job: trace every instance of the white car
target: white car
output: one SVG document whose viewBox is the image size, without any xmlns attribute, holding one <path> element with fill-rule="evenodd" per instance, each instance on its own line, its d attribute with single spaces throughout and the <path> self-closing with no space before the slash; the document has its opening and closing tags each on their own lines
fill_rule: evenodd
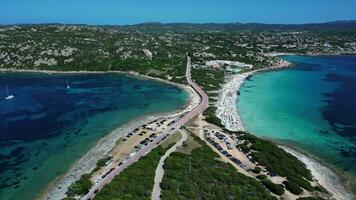
<svg viewBox="0 0 356 200">
<path fill-rule="evenodd" d="M 130 153 L 128 157 L 131 158 L 137 153 L 135 152 L 131 152 L 133 153 Z"/>
</svg>

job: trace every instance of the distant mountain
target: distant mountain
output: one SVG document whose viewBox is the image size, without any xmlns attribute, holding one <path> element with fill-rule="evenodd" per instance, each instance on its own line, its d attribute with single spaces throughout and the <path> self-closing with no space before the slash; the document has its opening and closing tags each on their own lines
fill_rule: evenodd
<svg viewBox="0 0 356 200">
<path fill-rule="evenodd" d="M 296 24 L 274 24 L 252 23 L 170 23 L 150 22 L 132 25 L 97 25 L 98 27 L 111 28 L 117 28 L 123 30 L 136 30 L 157 32 L 164 31 L 181 31 L 185 32 L 196 31 L 245 31 L 243 30 L 261 31 L 265 30 L 276 31 L 280 30 L 287 31 L 329 31 L 356 31 L 356 20 L 347 20 L 343 21 L 338 21 L 322 23 Z M 85 26 L 89 26 L 91 25 L 79 24 L 69 24 L 51 23 L 46 24 L 14 24 L 20 26 L 34 26 L 57 25 L 66 25 Z M 0 25 L 0 27 L 7 27 L 12 25 Z"/>
<path fill-rule="evenodd" d="M 193 31 L 230 31 L 253 30 L 307 30 L 330 31 L 356 31 L 356 20 L 351 20 L 349 21 L 339 21 L 323 23 L 297 24 L 274 24 L 252 23 L 201 23 L 203 24 L 195 23 L 167 23 L 151 22 L 134 25 L 118 26 L 121 28 L 148 30 L 154 31 L 155 30 L 170 30 Z"/>
</svg>

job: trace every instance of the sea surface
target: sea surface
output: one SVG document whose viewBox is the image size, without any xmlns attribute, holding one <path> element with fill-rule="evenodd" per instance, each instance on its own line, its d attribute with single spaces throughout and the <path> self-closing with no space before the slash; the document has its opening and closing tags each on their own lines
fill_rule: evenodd
<svg viewBox="0 0 356 200">
<path fill-rule="evenodd" d="M 294 68 L 258 73 L 250 78 L 242 85 L 240 97 L 237 102 L 242 121 L 247 130 L 259 136 L 271 139 L 297 148 L 314 156 L 345 175 L 351 181 L 350 186 L 355 193 L 356 189 L 356 68 L 356 56 L 324 56 L 318 57 L 296 56 L 286 56 L 282 58 L 295 64 Z"/>
<path fill-rule="evenodd" d="M 155 81 L 135 78 L 117 74 L 77 74 L 55 75 L 19 73 L 0 73 L 0 200 L 30 200 L 34 198 L 55 178 L 65 173 L 73 163 L 87 152 L 103 137 L 122 125 L 136 118 L 152 114 L 175 111 L 183 107 L 187 104 L 189 96 L 187 92 L 175 86 Z M 5 100 L 6 92 L 6 85 L 15 98 L 10 100 Z M 68 81 L 71 89 L 66 89 Z"/>
</svg>

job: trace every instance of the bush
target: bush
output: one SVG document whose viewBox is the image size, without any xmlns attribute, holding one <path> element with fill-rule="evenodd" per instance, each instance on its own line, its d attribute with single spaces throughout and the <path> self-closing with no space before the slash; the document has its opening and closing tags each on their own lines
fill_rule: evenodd
<svg viewBox="0 0 356 200">
<path fill-rule="evenodd" d="M 112 157 L 108 156 L 109 157 L 103 158 L 98 160 L 96 165 L 99 167 L 107 166 L 106 165 L 106 163 L 110 160 L 111 160 Z"/>
<path fill-rule="evenodd" d="M 315 191 L 314 190 L 313 186 L 311 185 L 309 181 L 306 180 L 299 176 L 287 176 L 287 180 L 290 182 L 296 183 L 297 184 L 301 187 L 311 192 Z"/>
<path fill-rule="evenodd" d="M 258 175 L 256 178 L 260 180 L 268 179 L 267 178 L 267 176 L 265 175 Z"/>
<path fill-rule="evenodd" d="M 283 195 L 285 192 L 284 187 L 281 185 L 275 184 L 270 181 L 271 180 L 265 179 L 261 181 L 262 183 L 268 190 L 277 195 Z"/>
<path fill-rule="evenodd" d="M 96 164 L 96 166 L 93 170 L 93 172 L 94 172 L 98 171 L 101 167 L 106 166 L 106 162 L 112 159 L 113 158 L 109 156 L 98 160 Z"/>
<path fill-rule="evenodd" d="M 251 171 L 254 173 L 258 174 L 263 170 L 259 167 L 256 167 Z"/>
<path fill-rule="evenodd" d="M 240 144 L 236 146 L 239 148 L 241 148 L 242 152 L 246 154 L 247 153 L 251 151 L 250 147 L 249 147 L 245 144 Z"/>
<path fill-rule="evenodd" d="M 206 110 L 205 110 L 203 114 L 205 117 L 205 121 L 207 121 L 209 123 L 214 124 L 220 127 L 224 127 L 223 126 L 220 119 L 217 116 L 216 118 L 216 114 L 217 108 L 213 106 L 208 107 Z"/>
<path fill-rule="evenodd" d="M 83 174 L 80 179 L 74 183 L 69 186 L 68 189 L 67 194 L 69 197 L 77 195 L 82 195 L 88 193 L 93 184 L 92 183 L 90 180 L 91 174 Z"/>
<path fill-rule="evenodd" d="M 320 186 L 315 186 L 314 189 L 316 191 L 324 193 L 328 193 L 328 192 L 324 187 Z"/>
<path fill-rule="evenodd" d="M 300 161 L 295 157 L 277 146 L 273 142 L 261 139 L 248 133 L 244 132 L 241 138 L 252 143 L 251 148 L 253 151 L 251 155 L 260 165 L 265 166 L 270 173 L 276 174 L 283 177 L 290 177 L 288 176 L 297 177 L 302 177 L 308 180 L 313 181 L 312 176 L 310 171 L 306 168 L 305 164 Z M 292 182 L 299 183 L 289 180 Z M 310 187 L 306 186 L 307 187 L 310 189 Z M 241 134 L 241 132 L 238 133 Z"/>
<path fill-rule="evenodd" d="M 298 195 L 302 193 L 303 191 L 303 189 L 297 184 L 292 182 L 288 182 L 288 181 L 284 183 L 285 185 L 287 190 L 296 195 Z"/>
<path fill-rule="evenodd" d="M 324 200 L 322 198 L 318 197 L 301 197 L 296 200 Z"/>
</svg>

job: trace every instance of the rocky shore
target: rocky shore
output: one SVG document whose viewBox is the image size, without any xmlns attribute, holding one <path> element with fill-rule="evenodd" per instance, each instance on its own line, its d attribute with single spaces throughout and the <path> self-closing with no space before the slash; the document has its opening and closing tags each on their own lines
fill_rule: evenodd
<svg viewBox="0 0 356 200">
<path fill-rule="evenodd" d="M 137 119 L 133 120 L 127 124 L 115 130 L 100 140 L 94 148 L 93 148 L 73 165 L 70 169 L 65 175 L 61 176 L 56 179 L 39 195 L 38 199 L 55 200 L 61 199 L 65 197 L 67 189 L 71 184 L 78 180 L 83 174 L 90 173 L 96 166 L 97 161 L 102 158 L 106 156 L 115 146 L 117 141 L 124 136 L 131 132 L 136 128 L 160 118 L 171 118 L 186 112 L 192 109 L 199 104 L 200 100 L 199 96 L 194 90 L 187 86 L 180 84 L 174 83 L 164 80 L 141 75 L 137 73 L 129 73 L 129 75 L 134 75 L 143 78 L 147 78 L 156 80 L 164 82 L 175 85 L 185 90 L 189 93 L 189 101 L 186 106 L 182 109 L 178 111 L 169 113 L 164 113 L 160 114 L 141 117 Z M 79 71 L 73 72 L 64 72 L 67 73 L 95 73 L 95 72 Z M 47 73 L 46 71 L 30 71 L 35 72 Z M 109 73 L 107 72 L 96 72 L 97 73 Z M 117 73 L 124 73 L 122 72 L 118 72 L 114 71 Z M 27 69 L 26 72 L 30 72 Z M 56 73 L 55 71 L 50 73 Z"/>
</svg>

